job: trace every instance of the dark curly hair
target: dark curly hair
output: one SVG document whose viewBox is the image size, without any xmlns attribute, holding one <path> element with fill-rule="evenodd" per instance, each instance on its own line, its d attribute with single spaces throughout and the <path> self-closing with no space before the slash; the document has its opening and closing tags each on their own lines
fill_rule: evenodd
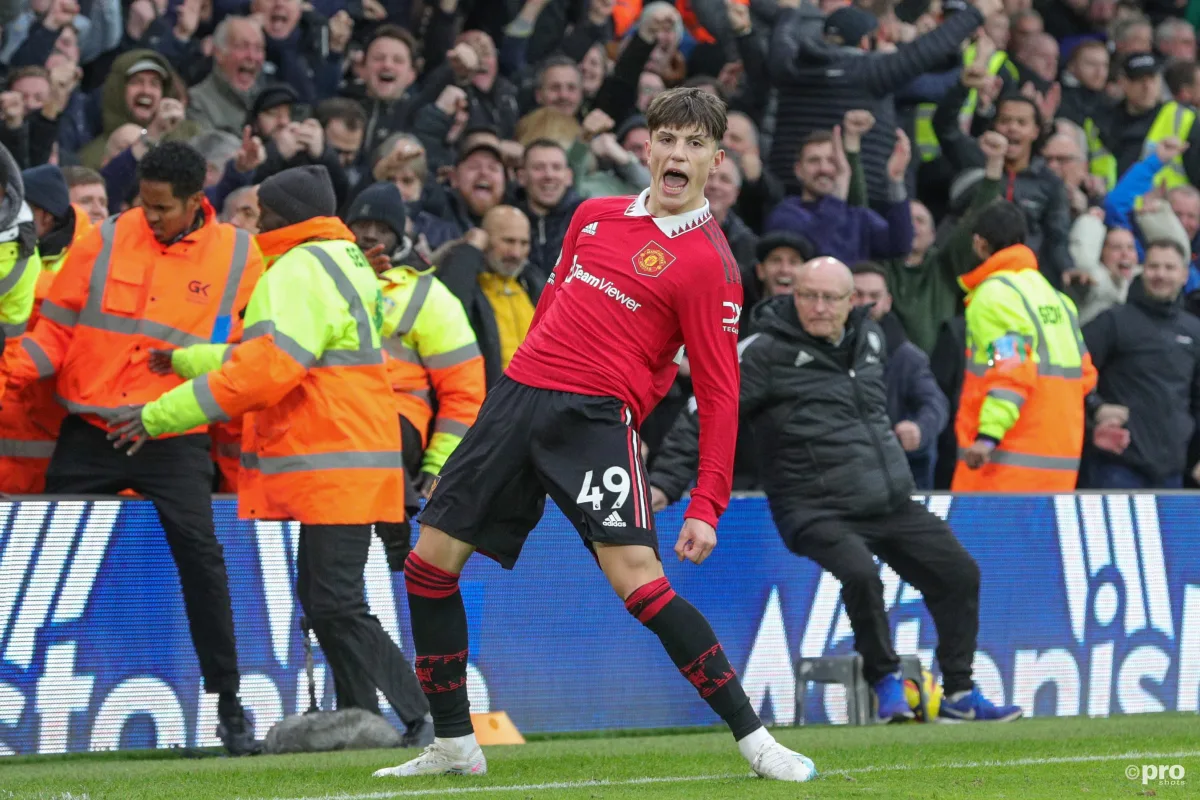
<svg viewBox="0 0 1200 800">
<path fill-rule="evenodd" d="M 186 199 L 203 191 L 207 172 L 207 164 L 203 155 L 197 150 L 184 142 L 168 141 L 155 146 L 146 153 L 139 163 L 138 172 L 139 180 L 166 183 L 170 185 L 174 197 L 178 199 Z"/>
</svg>

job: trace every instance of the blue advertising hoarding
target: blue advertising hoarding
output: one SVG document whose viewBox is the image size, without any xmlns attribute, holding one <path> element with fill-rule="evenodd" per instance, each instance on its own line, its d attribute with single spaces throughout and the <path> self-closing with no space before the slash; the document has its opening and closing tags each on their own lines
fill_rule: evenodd
<svg viewBox="0 0 1200 800">
<path fill-rule="evenodd" d="M 920 499 L 949 523 L 980 565 L 983 577 L 976 680 L 993 701 L 1021 703 L 1033 715 L 1093 715 L 1198 709 L 1200 696 L 1200 494 L 1020 496 L 939 496 Z M 0 754 L 52 753 L 121 748 L 215 745 L 215 696 L 204 694 L 188 633 L 176 574 L 153 508 L 146 501 L 67 501 L 0 503 Z M 564 518 L 552 506 L 511 574 L 483 558 L 471 559 L 461 582 L 472 637 L 469 674 L 473 711 L 505 710 L 523 733 L 714 724 L 715 718 L 662 652 L 657 639 L 629 616 Z M 845 720 L 845 699 L 837 690 L 796 685 L 792 665 L 797 657 L 849 651 L 852 638 L 835 579 L 783 549 L 761 497 L 735 498 L 719 529 L 719 548 L 700 568 L 668 557 L 665 569 L 675 588 L 707 615 L 760 712 L 777 724 Z M 261 734 L 277 719 L 309 706 L 298 608 L 292 588 L 296 525 L 238 521 L 233 501 L 217 499 L 213 507 L 229 570 L 245 701 Z M 885 567 L 881 573 L 898 651 L 931 660 L 937 636 L 919 595 Z M 377 541 L 365 574 L 372 612 L 412 659 L 402 576 L 391 574 Z M 673 546 L 683 507 L 658 515 L 665 553 Z M 318 695 L 326 708 L 332 705 L 332 682 L 317 650 Z"/>
</svg>

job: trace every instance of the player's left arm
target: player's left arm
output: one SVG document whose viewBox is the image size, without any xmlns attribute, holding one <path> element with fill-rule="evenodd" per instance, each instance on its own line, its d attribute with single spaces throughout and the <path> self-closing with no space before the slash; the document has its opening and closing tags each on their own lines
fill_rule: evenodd
<svg viewBox="0 0 1200 800">
<path fill-rule="evenodd" d="M 561 286 L 573 267 L 576 241 L 580 231 L 591 214 L 592 203 L 585 201 L 576 208 L 564 239 L 560 254 L 543 290 L 530 325 L 531 332 L 547 312 L 553 301 L 557 286 Z"/>
<path fill-rule="evenodd" d="M 739 390 L 738 334 L 744 294 L 736 270 L 729 274 L 715 252 L 711 257 L 713 263 L 700 271 L 697 280 L 679 284 L 677 310 L 691 369 L 700 430 L 697 480 L 685 517 L 700 520 L 715 527 L 729 500 L 738 422 Z"/>
</svg>

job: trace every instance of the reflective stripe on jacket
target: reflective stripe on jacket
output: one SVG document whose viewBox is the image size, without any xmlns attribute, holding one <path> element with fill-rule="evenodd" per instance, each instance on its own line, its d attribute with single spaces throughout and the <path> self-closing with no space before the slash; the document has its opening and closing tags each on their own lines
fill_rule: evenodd
<svg viewBox="0 0 1200 800">
<path fill-rule="evenodd" d="M 932 124 L 938 103 L 921 103 L 917 105 L 914 127 L 914 137 L 920 158 L 924 162 L 935 160 L 941 154 L 941 147 Z M 988 64 L 988 73 L 995 77 L 1007 66 L 1006 72 L 1015 81 L 1018 77 L 1017 69 L 1003 50 L 992 54 Z M 978 104 L 978 91 L 971 89 L 960 113 L 960 117 L 969 119 L 973 117 Z M 975 59 L 975 45 L 971 44 L 963 53 L 963 68 L 970 66 Z"/>
<path fill-rule="evenodd" d="M 146 367 L 150 349 L 184 347 L 199 343 L 236 341 L 242 333 L 241 313 L 262 270 L 262 260 L 247 232 L 217 221 L 212 206 L 202 201 L 203 225 L 171 245 L 163 245 L 154 238 L 140 207 L 110 218 L 72 247 L 42 307 L 38 327 L 23 338 L 10 365 L 10 387 L 57 375 L 57 398 L 68 412 L 85 415 L 100 427 L 111 412 L 125 405 L 149 402 L 182 382 L 174 375 L 156 375 Z"/>
<path fill-rule="evenodd" d="M 1156 151 L 1158 142 L 1169 137 L 1175 137 L 1186 144 L 1197 113 L 1183 104 L 1173 101 L 1164 104 L 1156 116 L 1144 142 L 1142 157 Z M 1164 186 L 1167 190 L 1190 184 L 1181 156 L 1177 156 L 1157 173 L 1154 180 L 1154 187 Z"/>
<path fill-rule="evenodd" d="M 421 435 L 423 444 L 422 471 L 437 475 L 476 418 L 486 393 L 486 379 L 482 355 L 462 304 L 430 270 L 423 273 L 403 265 L 380 275 L 383 297 L 383 325 L 384 347 L 388 355 L 388 373 L 395 396 L 397 412 L 411 423 Z M 437 418 L 430 432 L 433 397 L 437 405 Z"/>
<path fill-rule="evenodd" d="M 298 244 L 277 259 L 256 286 L 245 313 L 245 342 L 225 352 L 220 368 L 185 383 L 145 407 L 142 420 L 151 435 L 176 432 L 244 415 L 241 471 L 238 479 L 239 513 L 244 518 L 295 520 L 307 524 L 360 524 L 404 520 L 404 484 L 399 427 L 381 347 L 381 295 L 377 277 L 355 243 L 352 232 L 338 221 L 327 218 L 284 228 Z M 315 228 L 318 222 L 325 237 L 333 230 L 345 231 L 339 238 L 316 241 L 304 233 Z M 268 258 L 278 254 L 260 238 L 259 242 Z"/>
<path fill-rule="evenodd" d="M 45 476 L 66 411 L 55 400 L 55 381 L 48 379 L 36 381 L 6 395 L 0 409 L 0 492 L 8 494 L 42 494 L 45 488 Z M 38 252 L 30 259 L 29 268 L 36 274 L 34 301 L 28 324 L 30 331 L 36 326 L 42 303 L 48 297 L 56 277 L 70 250 L 70 245 L 51 258 L 41 259 Z M 72 245 L 90 232 L 93 224 L 77 205 L 71 205 L 76 217 Z"/>
<path fill-rule="evenodd" d="M 987 465 L 972 471 L 960 460 L 952 484 L 953 491 L 1030 492 L 1072 491 L 1075 487 L 1084 437 L 1084 398 L 1094 388 L 1097 376 L 1083 341 L 1074 304 L 1050 285 L 1038 270 L 1035 254 L 1022 244 L 998 252 L 960 280 L 967 295 L 967 362 L 956 427 L 959 450 L 970 447 L 980 435 L 999 441 Z"/>
<path fill-rule="evenodd" d="M 41 262 L 35 251 L 22 256 L 19 242 L 0 243 L 0 331 L 3 335 L 6 350 L 16 343 L 10 341 L 18 338 L 27 331 L 34 304 L 38 278 L 41 271 Z"/>
</svg>

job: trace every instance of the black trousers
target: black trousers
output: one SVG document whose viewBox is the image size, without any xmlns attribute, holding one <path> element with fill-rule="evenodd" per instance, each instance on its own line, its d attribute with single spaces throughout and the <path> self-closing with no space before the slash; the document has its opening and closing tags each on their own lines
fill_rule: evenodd
<svg viewBox="0 0 1200 800">
<path fill-rule="evenodd" d="M 210 441 L 208 435 L 190 435 L 148 441 L 133 457 L 114 449 L 104 431 L 73 414 L 65 419 L 47 472 L 46 487 L 47 494 L 113 494 L 130 488 L 154 503 L 179 575 L 192 640 L 207 692 L 237 692 L 239 685 L 236 645 L 229 589 L 222 547 L 215 536 L 211 499 L 211 486 L 214 467 L 210 457 Z"/>
<path fill-rule="evenodd" d="M 372 533 L 370 525 L 301 525 L 297 560 L 297 595 L 333 674 L 339 709 L 360 708 L 379 713 L 376 687 L 381 691 L 403 722 L 410 724 L 423 718 L 430 708 L 410 664 L 370 611 L 365 598 L 364 569 L 367 562 Z"/>
<path fill-rule="evenodd" d="M 862 657 L 864 677 L 871 685 L 899 668 L 899 660 L 892 645 L 890 628 L 882 595 L 882 582 L 873 555 L 891 567 L 905 581 L 920 591 L 935 623 L 939 639 L 936 653 L 947 694 L 972 688 L 972 665 L 978 631 L 980 573 L 976 562 L 961 545 L 947 524 L 920 504 L 909 500 L 889 515 L 863 519 L 829 518 L 814 522 L 798 531 L 784 533 L 785 544 L 796 554 L 812 559 L 841 582 L 843 599 L 855 638 L 855 648 Z"/>
</svg>

